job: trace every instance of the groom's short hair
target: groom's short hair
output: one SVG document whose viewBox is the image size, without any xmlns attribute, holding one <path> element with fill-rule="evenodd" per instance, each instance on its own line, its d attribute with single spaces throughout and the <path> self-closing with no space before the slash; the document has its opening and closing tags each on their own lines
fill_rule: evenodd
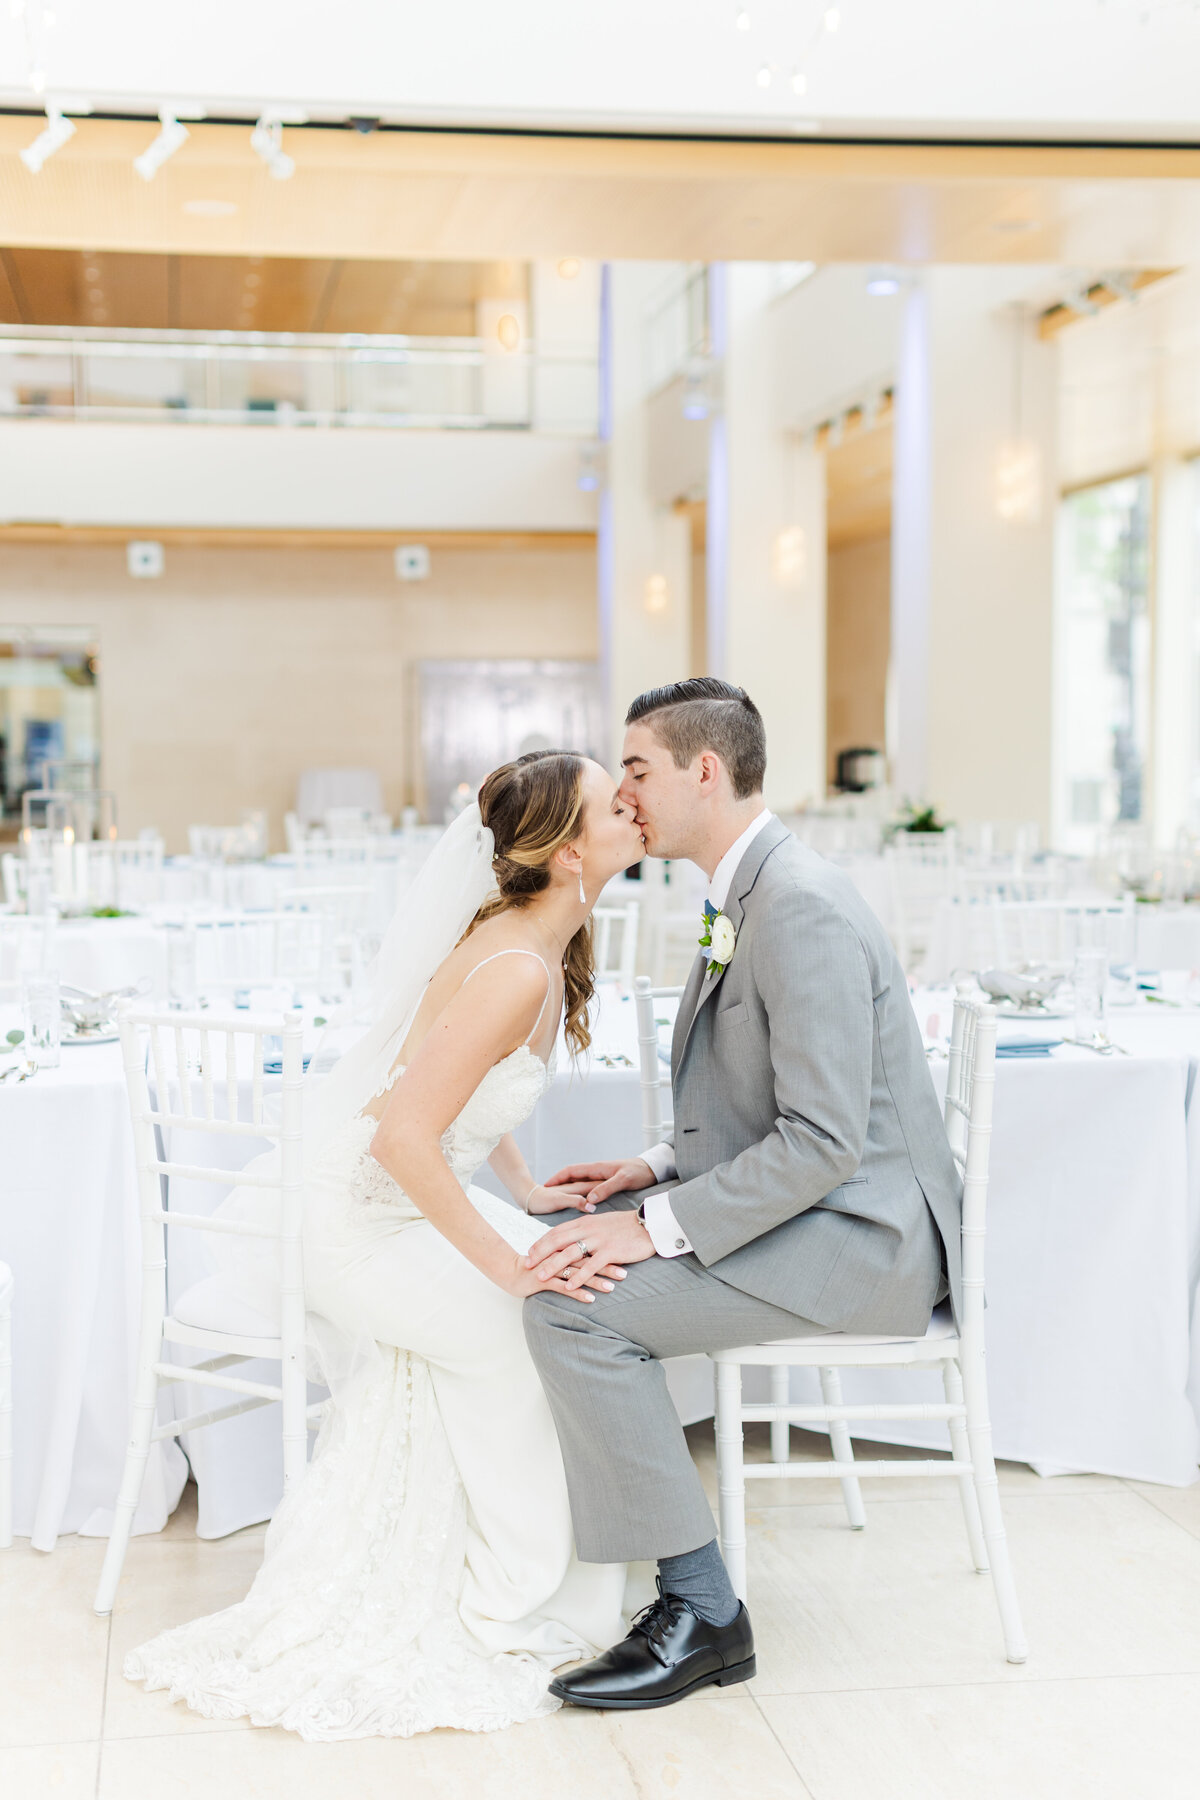
<svg viewBox="0 0 1200 1800">
<path fill-rule="evenodd" d="M 762 716 L 744 689 L 714 677 L 696 677 L 650 690 L 634 699 L 626 715 L 626 725 L 646 723 L 671 754 L 677 767 L 686 768 L 705 750 L 715 751 L 728 771 L 736 798 L 742 800 L 762 791 L 766 765 L 766 740 Z"/>
</svg>

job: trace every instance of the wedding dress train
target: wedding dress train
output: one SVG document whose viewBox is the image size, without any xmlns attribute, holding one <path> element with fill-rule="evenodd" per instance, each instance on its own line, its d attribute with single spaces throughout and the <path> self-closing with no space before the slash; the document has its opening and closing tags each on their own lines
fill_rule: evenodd
<svg viewBox="0 0 1200 1800">
<path fill-rule="evenodd" d="M 581 1564 L 574 1559 L 565 1477 L 551 1417 L 523 1337 L 520 1302 L 492 1284 L 437 1232 L 368 1152 L 376 1121 L 355 1117 L 327 1146 L 306 1184 L 305 1263 L 308 1309 L 331 1323 L 343 1341 L 368 1346 L 336 1392 L 305 1479 L 284 1499 L 267 1531 L 263 1565 L 243 1602 L 165 1632 L 126 1657 L 125 1676 L 170 1693 L 203 1715 L 285 1727 L 311 1740 L 410 1735 L 442 1727 L 489 1731 L 556 1710 L 546 1688 L 550 1671 L 620 1637 L 625 1568 Z M 549 1081 L 546 1067 L 527 1045 L 492 1067 L 442 1141 L 448 1164 L 479 1211 L 518 1250 L 528 1249 L 546 1227 L 470 1183 L 501 1137 L 526 1119 Z"/>
</svg>

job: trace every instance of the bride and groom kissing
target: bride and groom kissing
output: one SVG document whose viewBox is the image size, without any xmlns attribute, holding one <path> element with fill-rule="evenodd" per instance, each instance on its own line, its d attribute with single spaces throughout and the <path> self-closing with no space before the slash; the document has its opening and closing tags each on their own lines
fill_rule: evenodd
<svg viewBox="0 0 1200 1800">
<path fill-rule="evenodd" d="M 124 1672 L 210 1716 L 281 1725 L 313 1740 L 506 1726 L 569 1705 L 615 1709 L 657 1707 L 755 1674 L 752 1627 L 719 1556 L 712 1513 L 665 1383 L 663 1358 L 837 1330 L 920 1334 L 941 1297 L 959 1297 L 960 1192 L 903 975 L 883 929 L 845 875 L 797 842 L 762 803 L 766 747 L 761 715 L 742 689 L 704 677 L 644 693 L 629 708 L 619 787 L 599 765 L 571 753 L 535 752 L 495 771 L 439 845 L 403 904 L 376 965 L 375 1021 L 330 1074 L 306 1085 L 304 1268 L 313 1353 L 333 1396 L 306 1476 L 283 1500 L 267 1533 L 264 1563 L 244 1601 L 165 1632 L 127 1657 Z M 681 999 L 672 1045 L 673 1139 L 638 1156 L 570 1167 L 539 1184 L 512 1138 L 550 1083 L 561 1021 L 572 1056 L 587 1051 L 593 979 L 590 913 L 607 881 L 645 855 L 693 860 L 708 878 L 704 939 Z M 657 1596 L 622 1630 L 647 1563 L 657 1564 Z M 472 1183 L 485 1159 L 513 1200 L 506 1204 Z"/>
</svg>

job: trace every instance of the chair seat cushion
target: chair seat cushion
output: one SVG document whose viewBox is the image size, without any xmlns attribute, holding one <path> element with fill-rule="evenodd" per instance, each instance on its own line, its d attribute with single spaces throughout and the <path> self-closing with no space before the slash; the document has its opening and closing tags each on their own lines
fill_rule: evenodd
<svg viewBox="0 0 1200 1800">
<path fill-rule="evenodd" d="M 256 1310 L 230 1289 L 221 1276 L 211 1276 L 196 1283 L 184 1292 L 172 1309 L 172 1317 L 180 1324 L 242 1337 L 278 1338 L 280 1328 L 279 1323 Z"/>
<path fill-rule="evenodd" d="M 935 1308 L 926 1331 L 919 1340 L 911 1334 L 865 1334 L 836 1332 L 817 1334 L 804 1338 L 776 1340 L 771 1341 L 792 1346 L 819 1344 L 844 1347 L 899 1344 L 920 1341 L 934 1341 L 957 1336 L 949 1300 L 945 1300 Z"/>
</svg>

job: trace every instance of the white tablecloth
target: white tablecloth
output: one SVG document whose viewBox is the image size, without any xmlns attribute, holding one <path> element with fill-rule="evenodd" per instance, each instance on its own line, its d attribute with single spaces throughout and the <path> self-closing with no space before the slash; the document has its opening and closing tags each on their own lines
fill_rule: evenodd
<svg viewBox="0 0 1200 1800">
<path fill-rule="evenodd" d="M 118 1045 L 64 1048 L 60 1070 L 43 1072 L 23 1085 L 0 1085 L 0 1143 L 4 1151 L 0 1184 L 0 1257 L 14 1270 L 14 1528 L 47 1551 L 61 1532 L 107 1533 L 121 1472 L 128 1431 L 139 1317 L 140 1257 L 132 1140 Z M 160 1531 L 178 1500 L 186 1475 L 185 1459 L 174 1444 L 153 1447 L 135 1530 Z"/>
<path fill-rule="evenodd" d="M 1113 1013 L 1112 1033 L 1137 1054 L 1106 1059 L 1066 1047 L 1039 1061 L 1003 1061 L 998 1066 L 988 1237 L 989 1367 L 997 1452 L 1047 1471 L 1083 1468 L 1183 1486 L 1196 1478 L 1200 1322 L 1192 1319 L 1200 1261 L 1200 1011 Z M 116 1047 L 65 1049 L 62 1071 L 0 1092 L 7 1178 L 0 1190 L 0 1255 L 17 1273 L 15 1349 L 17 1528 L 48 1548 L 58 1530 L 105 1529 L 125 1446 L 137 1324 L 138 1248 L 132 1158 Z M 585 1076 L 564 1060 L 545 1100 L 520 1134 L 535 1173 L 545 1176 L 567 1161 L 636 1152 L 641 1143 L 637 1068 L 594 1064 Z M 192 1448 L 201 1489 L 201 1530 L 215 1536 L 270 1513 L 279 1492 L 278 1434 L 266 1409 L 196 1435 Z M 159 1529 L 180 1488 L 182 1460 L 168 1449 L 156 1452 L 138 1527 Z M 596 1051 L 634 1055 L 633 1001 L 608 997 L 596 1027 Z M 708 1374 L 703 1364 L 679 1368 L 676 1392 L 685 1418 L 707 1412 Z M 923 1384 L 925 1376 L 847 1376 L 852 1395 Z M 949 1023 L 950 995 L 917 995 L 917 1018 Z M 174 1292 L 196 1268 L 177 1246 L 170 1273 Z M 901 1441 L 941 1443 L 935 1426 Z"/>
<path fill-rule="evenodd" d="M 1192 1327 L 1200 1255 L 1200 1130 L 1195 1091 L 1200 1059 L 1200 1012 L 1143 1005 L 1111 1011 L 1109 1033 L 1134 1054 L 1105 1057 L 1064 1044 L 1043 1059 L 998 1061 L 989 1194 L 986 1274 L 988 1365 L 997 1454 L 1029 1463 L 1044 1473 L 1089 1470 L 1177 1485 L 1197 1480 L 1200 1337 Z M 929 1393 L 937 1377 L 897 1374 L 847 1377 L 847 1400 L 864 1392 Z M 913 998 L 923 1028 L 935 1014 L 943 1032 L 949 1028 L 953 996 L 946 990 Z M 1065 1022 L 1001 1022 L 1000 1035 L 1050 1036 L 1074 1028 Z M 933 1429 L 896 1427 L 896 1442 L 943 1443 Z M 944 1092 L 945 1062 L 930 1065 L 940 1092 Z"/>
</svg>

